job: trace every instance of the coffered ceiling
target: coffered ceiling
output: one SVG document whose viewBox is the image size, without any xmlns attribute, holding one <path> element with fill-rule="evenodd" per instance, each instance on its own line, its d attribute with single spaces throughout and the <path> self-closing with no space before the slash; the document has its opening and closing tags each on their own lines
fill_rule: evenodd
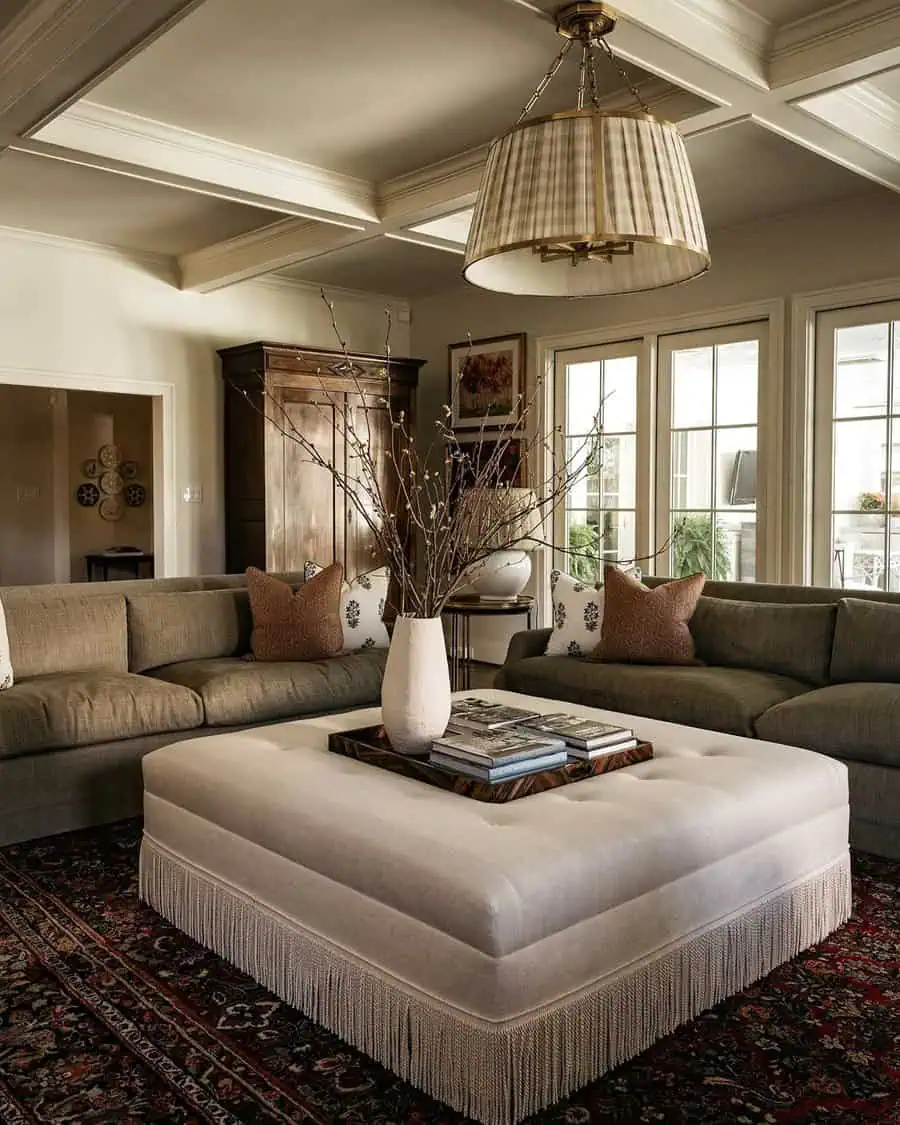
<svg viewBox="0 0 900 1125">
<path fill-rule="evenodd" d="M 510 125 L 558 49 L 551 16 L 556 0 L 256 0 L 7 0 L 0 14 L 0 153 L 0 223 L 178 256 L 183 287 L 206 292 L 266 273 L 411 297 L 458 284 L 462 250 L 489 140 Z M 616 0 L 621 19 L 610 41 L 654 111 L 679 122 L 687 141 L 708 226 L 714 230 L 872 192 L 900 192 L 900 6 L 893 0 L 847 0 L 832 6 L 812 0 Z M 540 105 L 551 111 L 574 102 L 574 63 L 562 72 Z M 618 76 L 608 67 L 601 72 L 603 103 L 613 106 L 630 102 Z"/>
</svg>

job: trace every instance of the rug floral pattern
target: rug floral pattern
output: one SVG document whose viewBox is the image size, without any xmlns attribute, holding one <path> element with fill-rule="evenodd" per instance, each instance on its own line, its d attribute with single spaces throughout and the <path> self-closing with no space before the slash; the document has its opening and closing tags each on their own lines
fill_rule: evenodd
<svg viewBox="0 0 900 1125">
<path fill-rule="evenodd" d="M 201 1125 L 300 1125 L 462 1125 L 463 1118 L 401 1081 L 280 1001 L 136 902 L 139 824 L 129 823 L 12 847 L 0 852 L 0 1121 L 5 1125 Z M 854 861 L 854 916 L 848 925 L 819 946 L 532 1121 L 532 1125 L 851 1125 L 868 1122 L 900 1125 L 900 865 L 860 855 Z"/>
</svg>

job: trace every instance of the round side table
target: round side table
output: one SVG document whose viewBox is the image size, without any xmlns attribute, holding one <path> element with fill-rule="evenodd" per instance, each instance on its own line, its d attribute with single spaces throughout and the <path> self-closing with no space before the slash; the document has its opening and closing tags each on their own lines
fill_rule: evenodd
<svg viewBox="0 0 900 1125">
<path fill-rule="evenodd" d="M 535 600 L 532 596 L 522 595 L 508 600 L 483 598 L 474 595 L 454 597 L 445 604 L 443 613 L 450 617 L 449 659 L 451 687 L 452 691 L 471 690 L 471 679 L 469 658 L 470 648 L 470 628 L 472 617 L 526 615 L 528 629 L 532 628 L 532 617 Z"/>
</svg>

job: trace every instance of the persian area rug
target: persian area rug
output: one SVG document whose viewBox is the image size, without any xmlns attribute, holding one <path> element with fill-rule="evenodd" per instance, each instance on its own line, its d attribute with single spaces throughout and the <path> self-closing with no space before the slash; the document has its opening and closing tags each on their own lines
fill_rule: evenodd
<svg viewBox="0 0 900 1125">
<path fill-rule="evenodd" d="M 140 826 L 128 823 L 7 848 L 0 852 L 0 1121 L 5 1125 L 164 1125 L 286 1125 L 462 1125 L 464 1119 L 384 1070 L 190 940 L 137 901 L 136 884 Z M 858 855 L 854 861 L 854 916 L 848 925 L 820 945 L 560 1104 L 531 1119 L 532 1125 L 815 1125 L 900 1124 L 900 865 Z"/>
</svg>

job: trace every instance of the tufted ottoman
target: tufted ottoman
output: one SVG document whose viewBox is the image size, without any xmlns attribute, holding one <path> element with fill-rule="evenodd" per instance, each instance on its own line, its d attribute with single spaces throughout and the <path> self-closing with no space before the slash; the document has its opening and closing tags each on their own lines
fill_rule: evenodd
<svg viewBox="0 0 900 1125">
<path fill-rule="evenodd" d="M 177 743 L 144 758 L 145 826 L 141 858 L 140 894 L 161 914 L 298 1008 L 430 1094 L 490 1125 L 508 1125 L 578 1088 L 824 937 L 849 917 L 848 796 L 844 765 L 800 749 L 567 705 L 573 711 L 623 719 L 656 745 L 655 760 L 505 805 L 485 805 L 327 752 L 328 732 L 378 722 L 374 709 Z M 551 712 L 560 704 L 497 691 L 470 693 Z"/>
</svg>

